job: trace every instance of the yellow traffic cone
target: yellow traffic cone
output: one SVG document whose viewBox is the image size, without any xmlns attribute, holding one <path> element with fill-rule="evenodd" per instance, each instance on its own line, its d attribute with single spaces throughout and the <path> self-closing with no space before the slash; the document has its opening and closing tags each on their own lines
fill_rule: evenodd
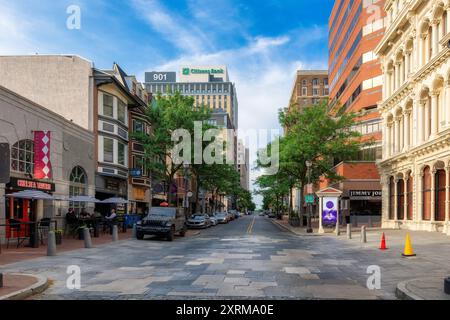
<svg viewBox="0 0 450 320">
<path fill-rule="evenodd" d="M 414 254 L 411 242 L 410 235 L 408 232 L 407 234 L 405 248 L 404 250 L 403 257 L 413 257 L 417 255 L 415 254 Z"/>
</svg>

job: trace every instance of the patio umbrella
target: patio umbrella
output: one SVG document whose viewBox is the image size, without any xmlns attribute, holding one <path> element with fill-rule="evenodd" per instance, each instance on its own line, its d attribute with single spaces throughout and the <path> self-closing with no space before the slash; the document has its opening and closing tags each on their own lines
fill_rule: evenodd
<svg viewBox="0 0 450 320">
<path fill-rule="evenodd" d="M 25 190 L 23 191 L 22 191 L 11 194 L 6 195 L 6 197 L 13 198 L 27 199 L 34 200 L 54 200 L 55 198 L 51 195 L 40 191 L 34 190 Z"/>
<path fill-rule="evenodd" d="M 107 204 L 127 204 L 130 202 L 127 200 L 122 198 L 114 197 L 113 198 L 105 199 L 107 200 L 100 201 L 100 203 Z"/>
<path fill-rule="evenodd" d="M 88 196 L 74 196 L 69 198 L 68 201 L 75 202 L 92 203 L 97 203 L 102 202 L 94 197 Z"/>
<path fill-rule="evenodd" d="M 162 207 L 169 207 L 169 203 L 165 202 L 163 202 L 159 205 Z"/>
</svg>

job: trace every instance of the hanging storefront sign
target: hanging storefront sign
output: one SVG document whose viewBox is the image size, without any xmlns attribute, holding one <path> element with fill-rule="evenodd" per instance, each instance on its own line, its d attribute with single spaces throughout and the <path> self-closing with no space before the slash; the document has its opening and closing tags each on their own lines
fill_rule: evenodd
<svg viewBox="0 0 450 320">
<path fill-rule="evenodd" d="M 380 190 L 350 190 L 349 192 L 349 196 L 351 200 L 374 200 L 381 199 L 382 195 L 382 191 Z"/>
<path fill-rule="evenodd" d="M 32 180 L 16 178 L 12 177 L 10 180 L 10 182 L 6 185 L 7 189 L 20 190 L 29 190 L 29 189 L 42 191 L 45 192 L 54 192 L 55 190 L 55 185 L 54 183 L 50 183 Z"/>
<path fill-rule="evenodd" d="M 324 197 L 323 200 L 322 218 L 322 222 L 324 226 L 335 226 L 337 222 L 338 216 L 338 198 L 334 197 Z"/>
<path fill-rule="evenodd" d="M 51 135 L 50 131 L 35 131 L 34 134 L 34 177 L 37 179 L 52 179 L 52 168 L 50 158 L 50 149 Z"/>
</svg>

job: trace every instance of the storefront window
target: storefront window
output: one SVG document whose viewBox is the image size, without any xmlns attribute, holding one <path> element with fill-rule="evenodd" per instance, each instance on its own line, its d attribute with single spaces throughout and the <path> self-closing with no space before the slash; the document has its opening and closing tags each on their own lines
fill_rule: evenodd
<svg viewBox="0 0 450 320">
<path fill-rule="evenodd" d="M 86 188 L 87 180 L 87 176 L 85 170 L 77 165 L 71 172 L 70 177 L 69 196 L 72 197 L 82 195 L 87 195 Z M 77 214 L 81 211 L 81 209 L 85 208 L 85 203 L 75 202 L 70 202 L 70 207 L 74 209 Z"/>
<path fill-rule="evenodd" d="M 423 182 L 423 220 L 427 221 L 431 220 L 431 171 L 429 167 L 426 167 L 424 171 Z"/>
<path fill-rule="evenodd" d="M 21 140 L 13 145 L 11 152 L 11 170 L 13 171 L 27 173 L 33 173 L 34 169 L 34 145 L 33 141 L 29 140 Z"/>
</svg>

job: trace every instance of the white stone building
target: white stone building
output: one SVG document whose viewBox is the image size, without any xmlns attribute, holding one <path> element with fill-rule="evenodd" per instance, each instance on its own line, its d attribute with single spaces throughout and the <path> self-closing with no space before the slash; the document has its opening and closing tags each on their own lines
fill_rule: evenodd
<svg viewBox="0 0 450 320">
<path fill-rule="evenodd" d="M 450 41 L 450 0 L 386 0 L 385 7 L 388 14 L 386 34 L 375 50 L 382 62 L 384 79 L 383 100 L 379 105 L 379 109 L 382 114 L 384 126 L 383 158 L 379 163 L 383 187 L 383 227 L 444 232 L 450 234 L 449 222 L 450 204 Z"/>
</svg>

